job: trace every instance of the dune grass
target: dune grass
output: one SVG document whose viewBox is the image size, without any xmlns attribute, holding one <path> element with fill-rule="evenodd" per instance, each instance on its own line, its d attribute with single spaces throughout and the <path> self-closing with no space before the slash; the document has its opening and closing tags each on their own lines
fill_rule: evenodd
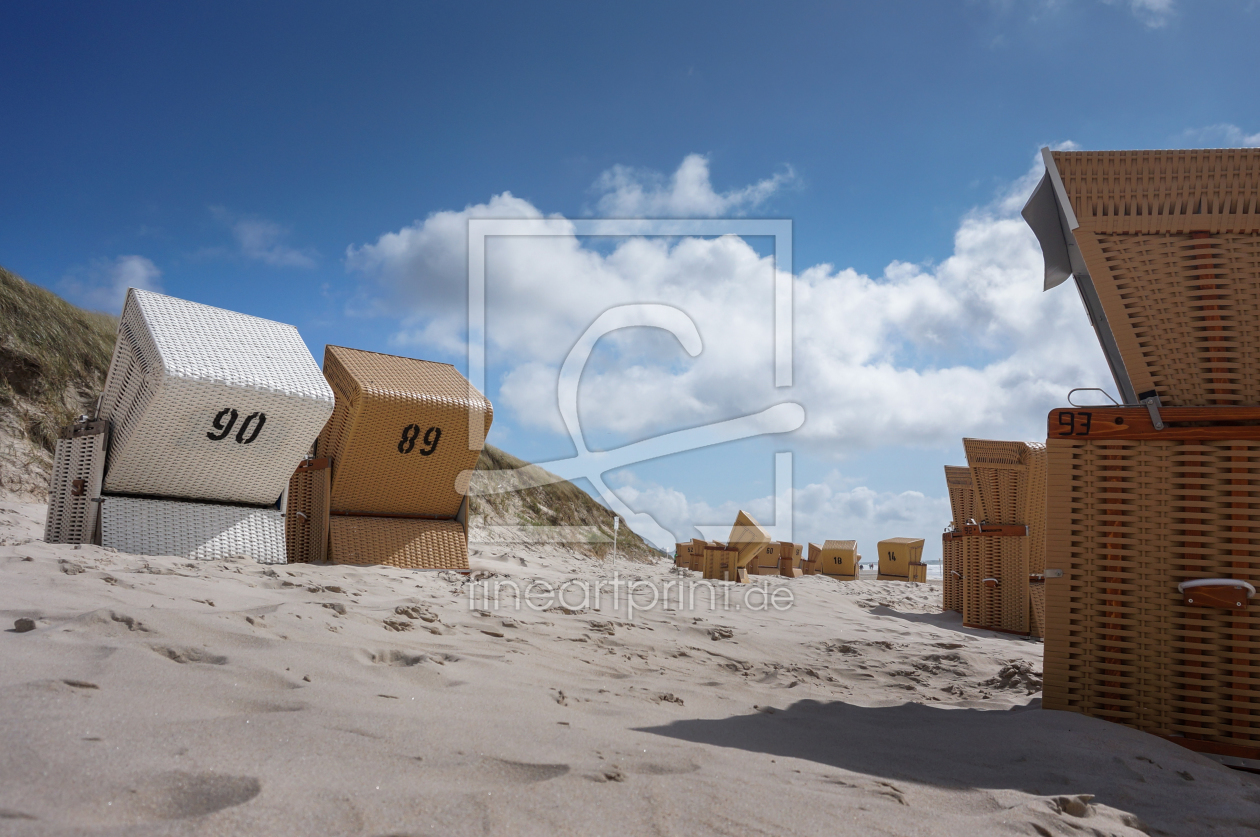
<svg viewBox="0 0 1260 837">
<path fill-rule="evenodd" d="M 101 388 L 111 358 L 118 319 L 107 314 L 86 311 L 0 267 L 0 407 L 19 410 L 30 441 L 51 452 L 62 430 L 78 415 L 91 407 L 96 392 Z"/>
</svg>

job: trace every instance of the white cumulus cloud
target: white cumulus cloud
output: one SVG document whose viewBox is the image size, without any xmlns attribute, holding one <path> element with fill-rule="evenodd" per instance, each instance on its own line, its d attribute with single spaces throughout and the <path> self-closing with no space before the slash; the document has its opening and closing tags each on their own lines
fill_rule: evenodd
<svg viewBox="0 0 1260 837">
<path fill-rule="evenodd" d="M 246 258 L 277 267 L 289 267 L 312 268 L 316 266 L 317 254 L 311 250 L 300 250 L 287 245 L 283 240 L 291 233 L 288 228 L 272 221 L 256 217 L 238 216 L 221 207 L 211 207 L 211 214 L 230 229 L 240 254 Z"/>
<path fill-rule="evenodd" d="M 88 268 L 71 272 L 58 283 L 58 290 L 69 300 L 83 307 L 115 314 L 121 313 L 127 290 L 132 287 L 161 292 L 161 271 L 149 258 L 137 255 L 123 255 L 112 259 L 98 259 L 93 261 Z"/>
<path fill-rule="evenodd" d="M 1017 211 L 1040 170 L 1039 161 L 1013 191 L 962 219 L 950 257 L 938 264 L 891 263 L 878 277 L 824 264 L 802 270 L 794 279 L 795 386 L 781 391 L 774 386 L 774 264 L 735 235 L 709 239 L 625 238 L 609 251 L 593 250 L 572 234 L 567 220 L 551 217 L 551 236 L 491 238 L 487 245 L 487 336 L 491 372 L 500 376 L 499 402 L 525 427 L 561 430 L 555 398 L 558 369 L 576 338 L 605 310 L 614 305 L 645 302 L 675 305 L 696 322 L 704 350 L 692 360 L 668 333 L 633 328 L 604 337 L 584 373 L 579 393 L 583 429 L 613 439 L 631 439 L 751 413 L 788 399 L 805 405 L 808 418 L 795 438 L 833 456 L 888 444 L 940 447 L 966 435 L 1028 436 L 1072 386 L 1111 386 L 1097 343 L 1071 286 L 1042 294 L 1040 250 Z M 469 217 L 544 217 L 532 204 L 506 193 L 458 212 L 441 212 L 347 252 L 347 266 L 370 280 L 363 291 L 379 311 L 393 311 L 401 323 L 394 341 L 417 349 L 458 350 L 466 315 L 466 230 Z"/>
<path fill-rule="evenodd" d="M 1220 123 L 1209 126 L 1185 131 L 1178 139 L 1178 146 L 1190 146 L 1219 148 L 1242 147 L 1260 147 L 1260 132 L 1249 134 L 1239 127 L 1228 123 Z"/>
<path fill-rule="evenodd" d="M 744 187 L 724 192 L 717 192 L 712 186 L 708 158 L 700 153 L 686 156 L 676 171 L 669 178 L 652 171 L 617 165 L 602 173 L 593 187 L 598 196 L 596 205 L 599 216 L 610 218 L 652 218 L 721 217 L 741 214 L 759 206 L 782 188 L 795 180 L 795 174 L 790 167 L 770 177 Z"/>
<path fill-rule="evenodd" d="M 1176 12 L 1174 0 L 1102 0 L 1109 5 L 1123 4 L 1128 7 L 1134 16 L 1149 28 L 1160 28 L 1164 26 L 1172 19 Z"/>
</svg>

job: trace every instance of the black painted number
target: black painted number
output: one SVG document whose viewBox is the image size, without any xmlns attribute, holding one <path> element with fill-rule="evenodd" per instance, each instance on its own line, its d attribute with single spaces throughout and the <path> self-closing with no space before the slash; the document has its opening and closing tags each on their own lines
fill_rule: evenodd
<svg viewBox="0 0 1260 837">
<path fill-rule="evenodd" d="M 421 456 L 429 456 L 435 451 L 442 432 L 439 427 L 431 427 L 425 432 L 424 441 L 428 448 L 420 450 Z"/>
<path fill-rule="evenodd" d="M 397 447 L 401 454 L 408 454 L 414 449 L 416 441 L 420 434 L 420 427 L 416 424 L 408 424 L 402 431 L 402 435 Z M 435 451 L 442 433 L 441 428 L 437 427 L 430 427 L 424 432 L 423 442 L 426 447 L 421 448 L 420 452 L 421 456 L 429 456 Z"/>
<path fill-rule="evenodd" d="M 215 429 L 221 431 L 217 435 L 212 432 L 207 432 L 207 438 L 214 441 L 219 441 L 224 439 L 230 433 L 238 418 L 238 414 L 236 410 L 231 408 L 225 408 L 218 413 L 215 417 L 212 424 Z M 225 425 L 224 423 L 225 418 L 229 418 Z"/>
<path fill-rule="evenodd" d="M 1077 412 L 1067 411 L 1059 411 L 1058 424 L 1066 429 L 1056 435 L 1063 436 L 1069 436 L 1073 435 L 1082 436 L 1089 435 L 1092 419 L 1092 413 L 1084 411 Z M 1078 415 L 1080 422 L 1078 426 Z"/>
<path fill-rule="evenodd" d="M 256 440 L 262 429 L 266 421 L 265 413 L 255 412 L 246 417 L 239 430 L 236 436 L 236 442 L 242 444 L 249 444 Z M 247 432 L 251 429 L 252 425 L 252 431 L 246 439 Z"/>
<path fill-rule="evenodd" d="M 222 441 L 231 433 L 239 418 L 239 414 L 237 410 L 230 408 L 223 408 L 215 417 L 212 422 L 212 427 L 219 432 L 207 432 L 206 437 L 213 441 Z M 261 432 L 266 421 L 266 413 L 256 412 L 246 417 L 236 435 L 235 440 L 238 444 L 249 444 L 255 441 Z"/>
</svg>

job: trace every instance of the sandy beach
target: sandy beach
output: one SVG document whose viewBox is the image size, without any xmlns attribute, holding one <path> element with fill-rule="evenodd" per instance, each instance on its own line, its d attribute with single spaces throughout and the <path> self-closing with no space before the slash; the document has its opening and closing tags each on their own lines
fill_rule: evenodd
<svg viewBox="0 0 1260 837">
<path fill-rule="evenodd" d="M 794 600 L 783 610 L 743 604 L 746 588 L 728 585 L 730 608 L 651 603 L 650 589 L 687 581 L 666 565 L 609 564 L 544 548 L 473 544 L 473 576 L 317 565 L 262 566 L 248 559 L 220 562 L 128 556 L 92 546 L 51 546 L 41 542 L 42 505 L 0 503 L 0 612 L 7 627 L 28 618 L 35 628 L 0 633 L 4 714 L 0 718 L 0 833 L 20 835 L 111 834 L 321 834 L 325 835 L 602 834 L 1177 835 L 1258 833 L 1260 777 L 1230 770 L 1158 738 L 1097 720 L 1039 709 L 1041 644 L 962 627 L 956 614 L 940 614 L 938 587 L 871 581 L 759 579 L 754 588 Z M 533 581 L 535 597 L 564 583 L 570 605 L 602 581 L 600 607 L 517 608 L 507 591 Z M 638 583 L 633 620 L 623 597 L 611 606 L 613 577 Z M 500 602 L 476 597 L 499 585 Z"/>
</svg>

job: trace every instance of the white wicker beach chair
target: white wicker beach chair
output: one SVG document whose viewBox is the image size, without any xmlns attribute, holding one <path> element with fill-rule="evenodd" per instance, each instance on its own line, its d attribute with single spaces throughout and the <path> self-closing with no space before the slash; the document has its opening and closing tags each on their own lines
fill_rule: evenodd
<svg viewBox="0 0 1260 837">
<path fill-rule="evenodd" d="M 284 515 L 276 509 L 220 504 L 197 503 L 108 495 L 102 502 L 102 545 L 135 555 L 159 555 L 208 560 L 245 556 L 265 564 L 282 564 L 287 562 L 284 523 Z"/>
<path fill-rule="evenodd" d="M 294 326 L 132 288 L 128 292 L 99 415 L 112 423 L 112 440 L 104 480 L 104 492 L 261 505 L 274 503 L 333 411 L 334 394 Z"/>
<path fill-rule="evenodd" d="M 109 435 L 109 423 L 103 420 L 81 421 L 74 425 L 71 438 L 58 440 L 50 482 L 44 541 L 48 543 L 61 544 L 93 543 L 95 537 L 104 466 Z"/>
</svg>

